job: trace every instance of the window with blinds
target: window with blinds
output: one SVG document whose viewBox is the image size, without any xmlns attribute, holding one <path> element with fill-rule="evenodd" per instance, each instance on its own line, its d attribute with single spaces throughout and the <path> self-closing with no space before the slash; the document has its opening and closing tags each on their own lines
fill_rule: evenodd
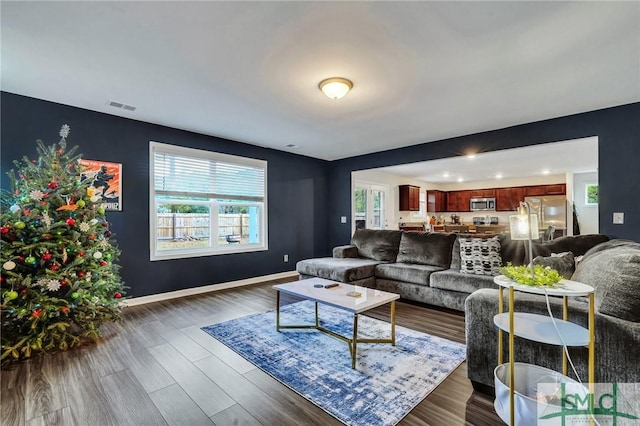
<svg viewBox="0 0 640 426">
<path fill-rule="evenodd" d="M 267 165 L 265 161 L 158 143 L 150 141 L 150 162 L 151 260 L 157 260 L 259 250 L 267 250 L 266 192 L 266 181 Z"/>
</svg>

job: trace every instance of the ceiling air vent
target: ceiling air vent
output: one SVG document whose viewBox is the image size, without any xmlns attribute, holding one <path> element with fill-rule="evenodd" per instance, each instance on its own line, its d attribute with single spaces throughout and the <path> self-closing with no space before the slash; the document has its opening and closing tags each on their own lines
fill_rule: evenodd
<svg viewBox="0 0 640 426">
<path fill-rule="evenodd" d="M 137 107 L 129 105 L 114 101 L 108 101 L 107 104 L 108 105 L 115 108 L 123 109 L 129 111 L 135 111 Z"/>
</svg>

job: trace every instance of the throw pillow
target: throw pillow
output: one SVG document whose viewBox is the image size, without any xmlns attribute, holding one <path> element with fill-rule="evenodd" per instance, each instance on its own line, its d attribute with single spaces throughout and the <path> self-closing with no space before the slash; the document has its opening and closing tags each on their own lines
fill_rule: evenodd
<svg viewBox="0 0 640 426">
<path fill-rule="evenodd" d="M 599 248 L 585 255 L 576 270 L 571 279 L 595 287 L 595 309 L 600 313 L 635 322 L 640 322 L 640 243 L 627 242 L 623 244 L 606 243 L 606 248 Z"/>
<path fill-rule="evenodd" d="M 461 265 L 461 272 L 464 273 L 484 275 L 499 275 L 502 264 L 502 260 L 500 254 L 500 242 L 497 236 L 489 238 L 459 238 Z"/>
<path fill-rule="evenodd" d="M 442 233 L 403 232 L 400 242 L 399 251 L 396 261 L 403 263 L 421 264 L 441 267 L 442 268 L 449 268 L 451 262 L 452 248 L 456 238 L 456 234 Z"/>
<path fill-rule="evenodd" d="M 534 258 L 533 263 L 535 265 L 540 265 L 544 267 L 549 267 L 556 270 L 564 279 L 570 279 L 575 270 L 575 262 L 573 253 L 569 252 L 557 254 L 553 253 L 548 257 L 539 256 Z"/>
</svg>

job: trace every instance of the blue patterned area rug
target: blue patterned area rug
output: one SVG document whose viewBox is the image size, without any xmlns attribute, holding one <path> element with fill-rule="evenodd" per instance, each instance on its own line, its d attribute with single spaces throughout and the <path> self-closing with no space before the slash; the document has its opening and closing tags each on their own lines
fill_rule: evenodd
<svg viewBox="0 0 640 426">
<path fill-rule="evenodd" d="M 206 332 L 226 345 L 267 373 L 347 425 L 395 425 L 443 381 L 465 358 L 465 345 L 396 326 L 396 347 L 387 344 L 357 344 L 356 370 L 352 370 L 348 344 L 312 329 L 290 329 L 277 332 L 275 328 L 275 311 L 269 311 L 201 328 Z M 321 326 L 347 336 L 352 335 L 352 316 L 349 312 L 324 305 L 319 306 Z M 281 324 L 314 324 L 314 304 L 308 300 L 281 307 Z M 389 338 L 390 323 L 360 315 L 358 322 L 359 338 Z"/>
</svg>

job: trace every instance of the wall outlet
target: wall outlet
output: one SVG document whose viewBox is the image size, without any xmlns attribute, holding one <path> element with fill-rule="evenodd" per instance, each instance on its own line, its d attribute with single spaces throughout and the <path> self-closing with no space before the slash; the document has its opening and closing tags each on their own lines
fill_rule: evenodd
<svg viewBox="0 0 640 426">
<path fill-rule="evenodd" d="M 624 213 L 622 212 L 614 212 L 613 215 L 613 224 L 624 224 Z"/>
<path fill-rule="evenodd" d="M 347 223 L 347 217 L 345 216 L 341 216 L 341 223 Z"/>
<path fill-rule="evenodd" d="M 283 257 L 283 261 L 286 262 L 290 261 L 289 260 L 289 258 L 288 254 L 285 254 Z"/>
</svg>

